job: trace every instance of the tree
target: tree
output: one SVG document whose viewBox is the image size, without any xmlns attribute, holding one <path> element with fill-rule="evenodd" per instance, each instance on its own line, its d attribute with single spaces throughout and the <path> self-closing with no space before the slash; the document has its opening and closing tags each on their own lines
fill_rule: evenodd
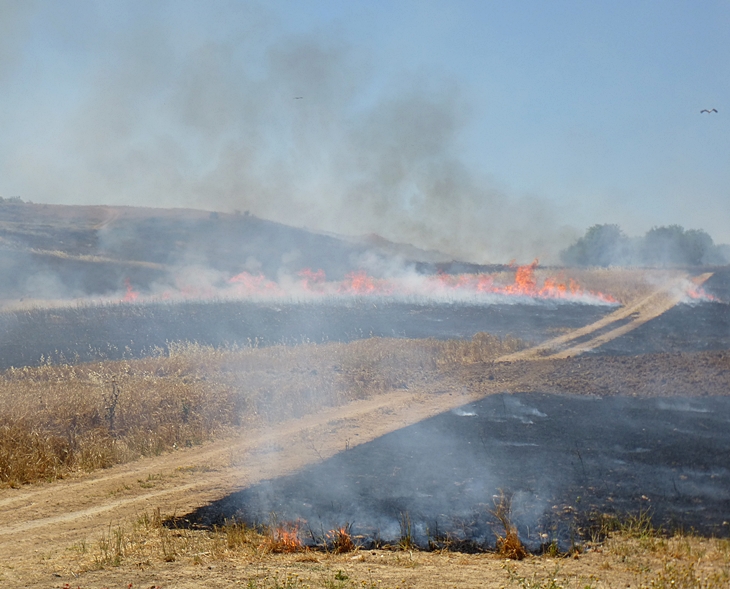
<svg viewBox="0 0 730 589">
<path fill-rule="evenodd" d="M 604 224 L 591 226 L 582 238 L 578 239 L 576 243 L 570 246 L 561 252 L 561 258 L 564 263 L 569 265 L 590 266 L 606 266 L 628 263 L 630 256 L 630 242 L 617 224 Z"/>
<path fill-rule="evenodd" d="M 711 263 L 721 263 L 725 261 L 720 251 L 715 245 L 709 234 L 702 230 L 686 230 L 678 224 L 652 228 L 645 236 L 642 243 L 642 261 L 648 265 L 670 266 L 685 265 L 701 265 Z"/>
</svg>

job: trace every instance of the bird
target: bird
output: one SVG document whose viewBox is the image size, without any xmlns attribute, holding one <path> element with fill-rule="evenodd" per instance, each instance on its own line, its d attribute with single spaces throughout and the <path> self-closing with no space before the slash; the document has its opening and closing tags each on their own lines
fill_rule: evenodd
<svg viewBox="0 0 730 589">
<path fill-rule="evenodd" d="M 299 100 L 304 98 L 300 96 L 299 96 L 293 98 L 296 100 Z"/>
<path fill-rule="evenodd" d="M 709 114 L 714 112 L 715 113 L 719 112 L 714 108 L 712 109 L 704 109 L 700 111 L 702 115 L 702 113 L 707 113 Z"/>
</svg>

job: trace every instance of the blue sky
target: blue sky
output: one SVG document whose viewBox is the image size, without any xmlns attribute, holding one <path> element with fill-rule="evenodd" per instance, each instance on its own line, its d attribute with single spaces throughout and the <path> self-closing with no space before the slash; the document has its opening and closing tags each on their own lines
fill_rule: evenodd
<svg viewBox="0 0 730 589">
<path fill-rule="evenodd" d="M 730 243 L 729 2 L 420 1 L 120 2 L 0 1 L 0 195 L 47 203 L 193 207 L 224 211 L 243 210 L 286 223 L 345 233 L 375 233 L 482 262 L 539 257 L 547 261 L 591 224 L 618 223 L 630 234 L 642 234 L 655 225 L 677 224 L 707 230 L 718 243 Z M 718 114 L 700 114 L 701 109 L 715 107 Z"/>
</svg>

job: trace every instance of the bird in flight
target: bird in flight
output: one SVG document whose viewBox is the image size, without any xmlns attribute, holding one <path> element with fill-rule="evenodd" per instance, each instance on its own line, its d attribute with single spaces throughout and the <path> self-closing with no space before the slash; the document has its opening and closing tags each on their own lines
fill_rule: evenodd
<svg viewBox="0 0 730 589">
<path fill-rule="evenodd" d="M 296 100 L 299 100 L 304 98 L 300 96 L 299 96 L 293 98 Z"/>
<path fill-rule="evenodd" d="M 715 113 L 719 112 L 714 108 L 712 109 L 704 109 L 700 111 L 702 115 L 702 113 L 707 113 L 709 114 L 714 112 Z"/>
</svg>

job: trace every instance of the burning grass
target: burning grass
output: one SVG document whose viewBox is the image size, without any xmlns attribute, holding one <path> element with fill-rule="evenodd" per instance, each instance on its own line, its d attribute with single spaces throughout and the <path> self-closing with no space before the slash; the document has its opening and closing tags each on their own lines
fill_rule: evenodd
<svg viewBox="0 0 730 589">
<path fill-rule="evenodd" d="M 135 521 L 108 527 L 99 538 L 75 545 L 64 558 L 82 587 L 87 573 L 94 571 L 94 579 L 127 579 L 136 570 L 156 571 L 172 561 L 184 575 L 194 576 L 200 584 L 226 579 L 230 584 L 245 582 L 250 587 L 319 587 L 328 588 L 381 587 L 511 587 L 538 589 L 603 589 L 629 586 L 644 589 L 721 589 L 730 581 L 730 541 L 682 534 L 666 535 L 644 526 L 637 535 L 636 521 L 620 521 L 601 541 L 589 542 L 581 550 L 568 554 L 523 555 L 521 560 L 505 560 L 498 550 L 474 554 L 461 554 L 443 550 L 432 552 L 396 545 L 385 549 L 365 550 L 356 546 L 351 550 L 337 550 L 336 545 L 324 543 L 307 548 L 272 550 L 270 542 L 283 527 L 254 529 L 233 521 L 203 531 L 171 527 L 158 510 L 138 516 Z"/>
<path fill-rule="evenodd" d="M 586 290 L 606 293 L 623 305 L 629 305 L 655 292 L 658 287 L 683 275 L 682 271 L 663 269 L 615 268 L 571 268 L 557 273 L 559 279 L 565 280 L 564 274 L 582 285 Z M 535 272 L 541 280 L 545 279 L 548 271 L 539 269 Z"/>
<path fill-rule="evenodd" d="M 479 334 L 470 341 L 379 339 L 360 340 L 347 344 L 338 343 L 220 349 L 190 344 L 170 345 L 170 352 L 136 360 L 112 361 L 73 365 L 46 365 L 35 368 L 10 369 L 0 375 L 0 483 L 14 485 L 66 476 L 75 471 L 88 471 L 194 444 L 256 424 L 272 423 L 396 389 L 404 389 L 429 380 L 454 367 L 484 362 L 522 347 L 520 341 Z"/>
<path fill-rule="evenodd" d="M 504 558 L 514 560 L 523 560 L 528 554 L 519 537 L 518 531 L 512 522 L 511 515 L 511 497 L 502 490 L 499 496 L 494 499 L 494 508 L 490 512 L 496 519 L 503 528 L 503 534 L 498 534 L 496 541 L 496 550 L 498 554 Z"/>
</svg>

